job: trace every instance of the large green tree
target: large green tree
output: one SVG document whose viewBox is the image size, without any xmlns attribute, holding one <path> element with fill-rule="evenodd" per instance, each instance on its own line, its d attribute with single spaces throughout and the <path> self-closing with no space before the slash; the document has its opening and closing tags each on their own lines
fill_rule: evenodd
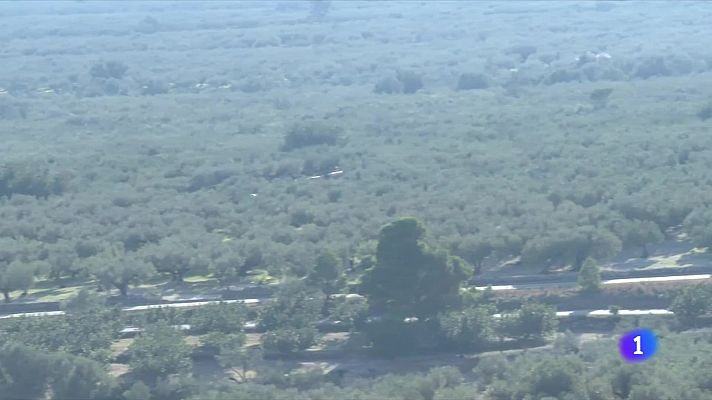
<svg viewBox="0 0 712 400">
<path fill-rule="evenodd" d="M 104 370 L 101 364 L 95 361 L 61 352 L 48 353 L 16 342 L 5 342 L 0 348 L 0 399 L 41 399 L 45 398 L 62 399 L 114 399 L 116 386 L 115 382 Z"/>
<path fill-rule="evenodd" d="M 625 246 L 641 247 L 641 258 L 647 258 L 649 255 L 649 245 L 660 242 L 664 239 L 664 235 L 657 224 L 653 221 L 639 220 L 628 220 L 622 219 L 614 224 L 613 229 L 620 238 Z"/>
<path fill-rule="evenodd" d="M 542 304 L 528 302 L 524 304 L 514 314 L 505 316 L 500 326 L 502 336 L 512 337 L 517 339 L 534 340 L 540 340 L 555 331 L 558 326 L 558 321 L 556 318 L 556 311 L 553 307 Z"/>
<path fill-rule="evenodd" d="M 147 382 L 154 382 L 160 378 L 164 378 L 172 374 L 187 372 L 191 367 L 190 349 L 183 339 L 182 335 L 173 327 L 161 321 L 147 328 L 132 344 L 129 349 L 130 353 L 129 365 L 131 370 L 138 378 Z"/>
<path fill-rule="evenodd" d="M 103 298 L 82 289 L 77 296 L 69 301 L 65 307 L 66 316 L 34 317 L 17 318 L 9 320 L 3 325 L 4 337 L 8 340 L 23 344 L 42 351 L 51 352 L 60 351 L 107 363 L 111 357 L 110 344 L 119 336 L 119 332 L 122 327 L 118 309 L 105 307 Z"/>
<path fill-rule="evenodd" d="M 318 335 L 316 324 L 322 315 L 324 300 L 324 294 L 307 286 L 304 281 L 285 281 L 280 287 L 273 300 L 260 312 L 259 323 L 260 327 L 268 331 L 261 337 L 265 350 L 285 353 L 308 348 L 316 342 Z"/>
<path fill-rule="evenodd" d="M 452 311 L 441 315 L 438 322 L 446 344 L 456 349 L 471 350 L 480 350 L 489 344 L 495 335 L 494 329 L 493 310 L 489 307 L 481 306 L 479 307 L 469 307 L 462 310 Z"/>
<path fill-rule="evenodd" d="M 467 261 L 475 267 L 475 275 L 481 271 L 483 261 L 494 252 L 494 247 L 491 242 L 491 241 L 483 237 L 477 236 L 467 236 L 457 247 L 457 254 Z"/>
<path fill-rule="evenodd" d="M 35 270 L 36 268 L 34 264 L 20 261 L 21 260 L 15 260 L 9 263 L 4 263 L 0 260 L 0 290 L 2 293 L 6 302 L 11 302 L 11 292 L 18 290 L 27 291 L 32 285 L 34 281 Z"/>
<path fill-rule="evenodd" d="M 597 262 L 593 258 L 589 257 L 584 262 L 578 273 L 577 282 L 581 291 L 590 293 L 599 291 L 601 288 L 601 277 L 600 268 Z"/>
<path fill-rule="evenodd" d="M 712 291 L 707 285 L 697 285 L 684 288 L 672 301 L 671 308 L 678 320 L 684 324 L 694 326 L 700 317 L 705 315 L 712 311 Z"/>
<path fill-rule="evenodd" d="M 129 285 L 136 285 L 143 282 L 155 273 L 153 266 L 131 253 L 125 253 L 121 250 L 115 250 L 110 252 L 87 258 L 84 262 L 91 273 L 105 288 L 109 288 L 113 287 L 119 290 L 121 296 L 128 296 Z"/>
<path fill-rule="evenodd" d="M 343 269 L 341 261 L 332 251 L 326 251 L 317 256 L 316 264 L 313 270 L 308 274 L 307 279 L 308 283 L 321 290 L 327 295 L 335 293 L 343 286 Z"/>
<path fill-rule="evenodd" d="M 471 274 L 466 263 L 459 258 L 451 256 L 446 251 L 431 247 L 424 242 L 425 229 L 415 218 L 403 218 L 389 224 L 381 229 L 376 254 L 377 260 L 376 265 L 366 271 L 361 288 L 362 293 L 367 296 L 373 312 L 401 318 L 412 317 L 427 318 L 445 310 L 459 299 L 459 289 L 462 282 Z"/>
<path fill-rule="evenodd" d="M 184 278 L 189 274 L 200 274 L 208 272 L 210 261 L 210 257 L 206 256 L 210 243 L 206 243 L 206 238 L 197 233 L 191 231 L 190 233 L 173 236 L 163 239 L 160 243 L 145 246 L 142 251 L 146 256 L 146 260 L 152 263 L 157 271 L 169 275 L 172 281 L 177 282 L 183 282 Z"/>
</svg>

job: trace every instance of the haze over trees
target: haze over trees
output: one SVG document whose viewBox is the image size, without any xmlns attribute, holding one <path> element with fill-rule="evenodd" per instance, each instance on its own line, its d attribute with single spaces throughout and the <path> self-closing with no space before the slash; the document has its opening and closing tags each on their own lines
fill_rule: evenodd
<svg viewBox="0 0 712 400">
<path fill-rule="evenodd" d="M 65 315 L 0 319 L 0 399 L 328 399 L 485 399 L 696 400 L 710 397 L 710 336 L 703 332 L 675 332 L 709 325 L 712 297 L 707 286 L 601 288 L 601 272 L 611 264 L 678 266 L 709 255 L 712 236 L 710 124 L 712 120 L 712 61 L 708 3 L 554 2 L 355 2 L 278 0 L 253 2 L 49 2 L 37 8 L 21 2 L 4 3 L 0 26 L 3 49 L 0 80 L 0 288 L 3 314 L 35 307 L 66 311 Z M 649 364 L 632 367 L 615 358 L 615 341 L 576 331 L 540 353 L 522 348 L 546 345 L 572 324 L 556 318 L 555 309 L 562 304 L 615 310 L 648 302 L 675 312 L 661 338 L 668 351 Z M 578 273 L 579 289 L 507 295 L 471 288 L 480 277 L 560 272 Z M 123 312 L 121 306 L 201 297 L 220 298 L 261 297 L 249 306 L 230 304 Z M 622 314 L 611 320 L 585 321 L 611 333 L 636 324 Z M 380 361 L 364 368 L 339 362 L 342 354 Z M 673 264 L 658 259 L 662 249 L 686 247 Z M 407 361 L 392 371 L 401 356 L 432 357 L 434 364 Z M 511 350 L 506 357 L 470 354 Z"/>
</svg>

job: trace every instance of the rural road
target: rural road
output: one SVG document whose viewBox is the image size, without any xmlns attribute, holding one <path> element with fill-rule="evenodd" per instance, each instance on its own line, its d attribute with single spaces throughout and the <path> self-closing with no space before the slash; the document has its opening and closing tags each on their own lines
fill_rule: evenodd
<svg viewBox="0 0 712 400">
<path fill-rule="evenodd" d="M 576 287 L 576 273 L 570 273 L 566 274 L 518 276 L 509 278 L 514 282 L 510 283 L 491 284 L 491 288 L 496 291 L 513 290 L 525 290 Z M 247 305 L 257 305 L 269 299 L 248 298 L 248 299 L 216 300 L 200 300 L 172 303 L 154 304 L 125 307 L 121 310 L 128 312 L 133 312 L 164 308 L 177 308 L 198 307 L 221 303 L 228 304 L 241 303 Z M 607 285 L 639 283 L 647 283 L 706 280 L 712 278 L 712 274 L 700 274 L 647 276 L 607 279 L 601 283 Z M 570 310 L 557 312 L 557 317 L 561 318 L 580 317 L 610 317 L 611 313 L 607 310 Z M 672 311 L 661 309 L 641 309 L 629 310 L 625 309 L 619 311 L 619 316 L 663 315 L 672 315 Z M 38 317 L 64 315 L 64 311 L 45 311 L 41 312 L 27 312 L 13 313 L 0 316 L 0 320 L 9 318 L 26 317 Z M 483 290 L 490 286 L 474 286 L 479 290 Z"/>
<path fill-rule="evenodd" d="M 563 276 L 554 276 L 554 280 L 541 281 L 541 277 L 535 275 L 533 281 L 528 282 L 525 277 L 519 277 L 516 283 L 491 285 L 492 290 L 496 291 L 509 290 L 526 290 L 539 289 L 566 288 L 575 287 L 577 284 L 576 279 L 576 275 L 567 275 Z M 601 284 L 606 285 L 641 283 L 686 281 L 695 280 L 703 280 L 712 278 L 712 274 L 690 274 L 688 275 L 675 275 L 655 276 L 611 279 L 603 280 Z M 475 288 L 479 290 L 484 290 L 489 286 L 476 286 Z"/>
<path fill-rule="evenodd" d="M 248 305 L 256 305 L 267 299 L 240 299 L 238 300 L 206 301 L 182 303 L 146 305 L 122 308 L 123 312 L 132 312 L 163 308 L 177 308 L 198 307 L 222 303 L 227 304 L 231 304 L 240 303 Z M 558 311 L 555 315 L 559 318 L 586 317 L 608 317 L 613 316 L 609 310 L 572 310 L 568 311 Z M 664 316 L 673 315 L 672 311 L 660 309 L 647 309 L 643 310 L 619 310 L 618 316 L 634 316 L 651 315 Z M 0 320 L 9 318 L 28 317 L 40 317 L 64 315 L 65 311 L 50 311 L 44 312 L 16 313 L 0 316 Z M 494 318 L 500 318 L 501 314 L 495 314 Z"/>
</svg>

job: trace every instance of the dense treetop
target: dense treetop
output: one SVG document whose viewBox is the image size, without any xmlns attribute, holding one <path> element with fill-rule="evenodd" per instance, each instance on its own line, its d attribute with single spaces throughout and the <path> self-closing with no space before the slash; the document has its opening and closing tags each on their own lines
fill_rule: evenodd
<svg viewBox="0 0 712 400">
<path fill-rule="evenodd" d="M 183 288 L 193 279 L 228 293 L 237 283 L 279 281 L 273 301 L 257 310 L 223 305 L 197 310 L 159 310 L 127 316 L 84 291 L 66 307 L 67 315 L 0 323 L 0 397 L 128 399 L 338 398 L 451 399 L 702 399 L 710 396 L 708 358 L 682 359 L 709 346 L 707 334 L 670 335 L 670 352 L 637 371 L 596 346 L 555 345 L 556 355 L 527 355 L 478 363 L 473 382 L 468 372 L 443 367 L 422 375 L 388 376 L 349 383 L 318 372 L 297 372 L 266 366 L 269 357 L 293 357 L 323 344 L 321 328 L 332 323 L 348 331 L 349 344 L 368 354 L 392 356 L 418 352 L 487 351 L 507 346 L 538 345 L 552 338 L 558 324 L 552 307 L 526 300 L 504 310 L 486 295 L 462 290 L 472 276 L 512 261 L 543 271 L 566 266 L 579 271 L 582 295 L 596 295 L 602 266 L 625 250 L 645 258 L 656 243 L 680 237 L 701 248 L 712 244 L 710 124 L 712 120 L 712 61 L 708 4 L 600 2 L 569 3 L 471 2 L 336 2 L 308 1 L 185 3 L 48 3 L 39 8 L 6 3 L 1 18 L 0 98 L 0 292 L 7 301 L 32 299 L 35 287 L 60 293 L 68 284 L 121 295 L 123 300 L 158 287 Z M 697 285 L 670 296 L 677 328 L 702 326 L 712 309 L 710 290 Z M 232 374 L 204 384 L 190 376 L 201 358 Z M 126 366 L 122 380 L 109 377 L 110 363 Z M 142 330 L 136 339 L 119 338 L 126 325 Z M 120 355 L 114 347 L 131 343 Z M 261 334 L 243 331 L 247 323 Z M 188 334 L 175 327 L 190 324 Z"/>
</svg>

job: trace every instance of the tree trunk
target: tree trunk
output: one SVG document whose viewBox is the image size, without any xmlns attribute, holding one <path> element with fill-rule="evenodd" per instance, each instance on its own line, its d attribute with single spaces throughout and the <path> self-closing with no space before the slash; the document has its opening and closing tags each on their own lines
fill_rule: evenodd
<svg viewBox="0 0 712 400">
<path fill-rule="evenodd" d="M 641 258 L 647 259 L 650 256 L 648 248 L 646 244 L 644 244 L 643 243 L 642 248 Z"/>
<path fill-rule="evenodd" d="M 322 317 L 327 316 L 328 314 L 329 307 L 330 301 L 330 296 L 329 294 L 325 294 L 325 298 L 323 303 L 322 306 L 322 312 L 321 310 Z"/>
<path fill-rule="evenodd" d="M 126 297 L 127 296 L 128 288 L 128 284 L 126 283 L 120 282 L 122 283 L 115 283 L 114 286 L 119 290 L 122 297 Z"/>
<path fill-rule="evenodd" d="M 482 262 L 477 262 L 479 263 L 475 263 L 474 268 L 473 275 L 480 275 L 482 270 Z"/>
<path fill-rule="evenodd" d="M 576 257 L 574 266 L 576 271 L 578 271 L 581 269 L 582 265 L 585 260 L 586 257 L 580 254 L 577 254 Z"/>
<path fill-rule="evenodd" d="M 182 283 L 183 281 L 184 276 L 185 272 L 181 271 L 172 271 L 171 273 L 173 282 Z"/>
</svg>

